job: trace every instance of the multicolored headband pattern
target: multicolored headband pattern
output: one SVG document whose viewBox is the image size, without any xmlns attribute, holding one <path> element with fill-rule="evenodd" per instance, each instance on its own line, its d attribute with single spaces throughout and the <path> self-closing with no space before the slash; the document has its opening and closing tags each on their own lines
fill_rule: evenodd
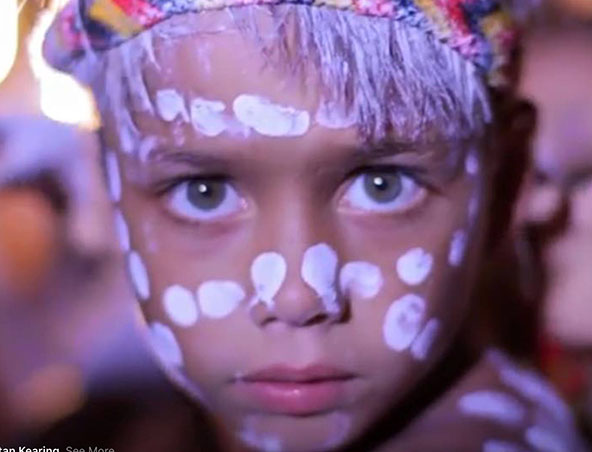
<svg viewBox="0 0 592 452">
<path fill-rule="evenodd" d="M 477 66 L 487 78 L 490 86 L 504 88 L 512 83 L 512 65 L 518 38 L 518 32 L 509 14 L 503 9 L 498 0 L 72 0 L 59 15 L 48 34 L 45 45 L 45 56 L 52 65 L 63 70 L 69 70 L 75 61 L 83 57 L 89 47 L 96 51 L 104 51 L 114 47 L 172 16 L 186 13 L 258 4 L 280 4 L 287 3 L 349 10 L 361 15 L 389 18 L 421 29 L 447 44 Z"/>
</svg>

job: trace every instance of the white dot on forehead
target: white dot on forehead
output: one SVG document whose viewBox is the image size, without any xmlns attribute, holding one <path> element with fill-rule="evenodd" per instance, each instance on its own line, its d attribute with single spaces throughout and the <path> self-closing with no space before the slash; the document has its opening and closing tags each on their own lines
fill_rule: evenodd
<svg viewBox="0 0 592 452">
<path fill-rule="evenodd" d="M 483 445 L 482 452 L 526 452 L 526 450 L 517 444 L 505 441 L 492 439 L 493 440 L 487 440 Z"/>
<path fill-rule="evenodd" d="M 206 316 L 215 319 L 223 318 L 231 314 L 245 297 L 245 292 L 239 284 L 231 281 L 209 281 L 200 285 L 198 292 L 198 299 L 201 312 Z"/>
<path fill-rule="evenodd" d="M 110 196 L 112 202 L 116 203 L 120 201 L 122 193 L 122 188 L 121 175 L 119 165 L 115 152 L 108 150 L 105 154 L 105 166 L 108 185 L 109 192 Z"/>
<path fill-rule="evenodd" d="M 402 281 L 409 285 L 415 286 L 424 282 L 431 272 L 434 260 L 431 254 L 428 253 L 421 248 L 414 248 L 406 253 L 398 259 L 396 266 L 398 275 Z"/>
<path fill-rule="evenodd" d="M 273 103 L 267 99 L 254 95 L 244 94 L 237 97 L 233 103 L 233 110 L 236 117 L 243 124 L 254 129 L 259 134 L 272 137 L 302 136 L 309 130 L 310 124 L 310 116 L 308 112 L 304 111 L 300 111 L 293 108 L 279 105 Z"/>
<path fill-rule="evenodd" d="M 420 332 L 426 309 L 426 301 L 421 297 L 414 294 L 408 294 L 393 302 L 387 311 L 383 327 L 383 337 L 388 347 L 396 351 L 404 351 L 409 347 Z"/>
<path fill-rule="evenodd" d="M 180 117 L 181 117 L 184 122 L 189 122 L 189 116 L 185 104 L 184 98 L 174 89 L 165 89 L 157 92 L 156 97 L 156 103 L 158 114 L 164 121 L 171 122 Z"/>
<path fill-rule="evenodd" d="M 128 252 L 130 249 L 130 240 L 129 229 L 125 219 L 122 213 L 119 209 L 115 209 L 115 226 L 116 232 L 120 246 L 123 252 Z"/>
<path fill-rule="evenodd" d="M 426 325 L 413 343 L 411 349 L 411 353 L 414 358 L 421 361 L 426 359 L 431 348 L 440 330 L 440 322 L 436 319 L 431 319 Z"/>
<path fill-rule="evenodd" d="M 207 100 L 202 98 L 196 98 L 191 101 L 190 109 L 191 121 L 194 128 L 203 135 L 210 137 L 214 137 L 219 135 L 227 129 L 227 121 L 224 116 L 223 113 L 226 108 L 224 102 Z"/>
<path fill-rule="evenodd" d="M 251 268 L 251 277 L 256 293 L 257 298 L 265 303 L 271 308 L 274 302 L 274 298 L 279 291 L 285 279 L 287 272 L 287 265 L 285 259 L 279 253 L 271 252 L 260 254 L 254 261 Z"/>
<path fill-rule="evenodd" d="M 464 395 L 458 402 L 458 409 L 465 415 L 488 419 L 509 425 L 515 425 L 520 423 L 524 420 L 526 413 L 524 406 L 517 400 L 508 394 L 502 392 L 496 391 L 483 390 Z"/>
<path fill-rule="evenodd" d="M 525 434 L 525 439 L 528 444 L 541 452 L 571 452 L 563 442 L 559 436 L 539 426 L 533 426 L 528 429 Z"/>
<path fill-rule="evenodd" d="M 380 290 L 383 284 L 383 280 L 382 273 L 379 267 L 370 263 L 369 262 L 351 262 L 347 264 L 341 269 L 340 276 L 340 288 L 343 293 L 368 299 L 376 296 Z"/>
<path fill-rule="evenodd" d="M 337 303 L 336 283 L 338 260 L 337 254 L 328 244 L 322 243 L 311 247 L 305 251 L 302 264 L 301 275 L 303 279 L 316 293 L 323 302 L 326 310 L 330 313 L 335 313 L 339 311 L 339 307 Z"/>
<path fill-rule="evenodd" d="M 179 285 L 174 285 L 166 289 L 163 295 L 163 302 L 165 310 L 173 322 L 182 327 L 188 327 L 194 325 L 198 318 L 198 313 L 196 301 L 191 291 Z"/>
<path fill-rule="evenodd" d="M 137 295 L 142 300 L 147 300 L 150 296 L 150 285 L 147 270 L 143 261 L 139 253 L 135 251 L 131 251 L 128 255 L 128 269 L 131 280 Z"/>
<path fill-rule="evenodd" d="M 149 336 L 150 342 L 159 359 L 165 364 L 179 367 L 183 365 L 183 360 L 182 353 L 174 334 L 170 328 L 158 322 L 155 322 L 149 325 Z"/>
<path fill-rule="evenodd" d="M 466 232 L 462 230 L 459 230 L 454 233 L 451 241 L 448 260 L 450 265 L 454 267 L 457 267 L 461 265 L 464 258 L 467 244 L 468 237 Z"/>
</svg>

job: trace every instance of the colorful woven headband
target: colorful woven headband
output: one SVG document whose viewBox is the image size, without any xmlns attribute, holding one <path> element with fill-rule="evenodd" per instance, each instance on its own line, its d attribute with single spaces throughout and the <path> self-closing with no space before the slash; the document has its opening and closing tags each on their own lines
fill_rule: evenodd
<svg viewBox="0 0 592 452">
<path fill-rule="evenodd" d="M 424 30 L 450 46 L 480 69 L 493 87 L 505 87 L 512 83 L 512 67 L 518 34 L 510 17 L 501 7 L 498 0 L 72 0 L 60 14 L 48 33 L 44 50 L 46 59 L 58 69 L 69 70 L 78 59 L 82 58 L 89 47 L 96 51 L 103 51 L 115 46 L 174 15 L 192 12 L 255 4 L 278 4 L 287 3 L 330 7 L 351 11 L 363 15 L 391 18 Z"/>
</svg>

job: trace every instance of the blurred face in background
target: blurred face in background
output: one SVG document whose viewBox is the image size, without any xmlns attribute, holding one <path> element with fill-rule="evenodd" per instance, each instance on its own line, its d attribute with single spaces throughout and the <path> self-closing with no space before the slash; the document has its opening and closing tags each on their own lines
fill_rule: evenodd
<svg viewBox="0 0 592 452">
<path fill-rule="evenodd" d="M 545 30 L 532 36 L 527 46 L 523 87 L 523 93 L 537 104 L 539 111 L 539 129 L 534 149 L 535 176 L 527 188 L 523 212 L 531 225 L 535 225 L 545 232 L 538 236 L 547 280 L 545 299 L 545 323 L 547 331 L 564 342 L 574 346 L 592 345 L 592 85 L 592 30 L 572 30 L 557 31 Z"/>
</svg>

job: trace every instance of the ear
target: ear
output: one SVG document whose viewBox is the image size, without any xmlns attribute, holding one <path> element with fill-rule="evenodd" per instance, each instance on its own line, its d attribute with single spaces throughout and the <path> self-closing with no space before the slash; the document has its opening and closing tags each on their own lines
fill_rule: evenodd
<svg viewBox="0 0 592 452">
<path fill-rule="evenodd" d="M 498 161 L 492 182 L 492 193 L 490 205 L 490 213 L 488 250 L 495 249 L 504 237 L 509 228 L 512 221 L 515 206 L 526 174 L 531 162 L 531 145 L 537 122 L 537 112 L 533 104 L 525 100 L 519 99 L 508 102 L 499 110 L 500 126 L 495 130 Z"/>
</svg>

